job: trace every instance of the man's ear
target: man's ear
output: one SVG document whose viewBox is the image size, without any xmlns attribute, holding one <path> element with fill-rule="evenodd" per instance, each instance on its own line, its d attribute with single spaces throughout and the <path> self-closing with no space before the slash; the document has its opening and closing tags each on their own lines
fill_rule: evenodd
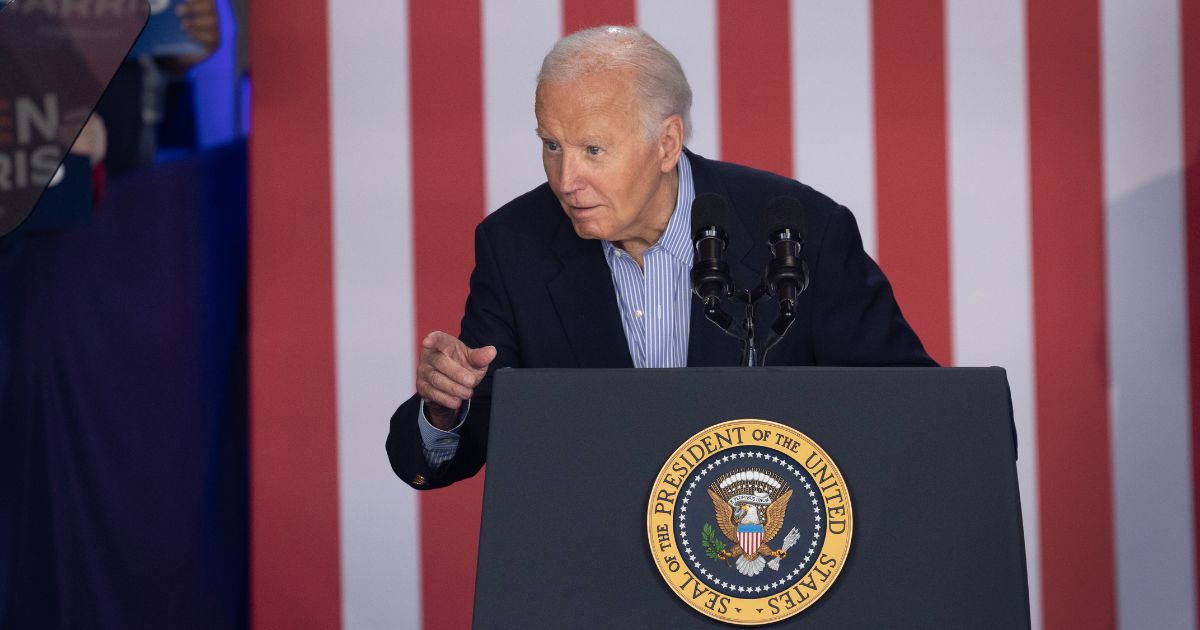
<svg viewBox="0 0 1200 630">
<path fill-rule="evenodd" d="M 679 115 L 673 115 L 661 122 L 658 137 L 658 142 L 660 154 L 660 171 L 666 173 L 675 169 L 681 152 L 683 148 L 683 121 Z"/>
</svg>

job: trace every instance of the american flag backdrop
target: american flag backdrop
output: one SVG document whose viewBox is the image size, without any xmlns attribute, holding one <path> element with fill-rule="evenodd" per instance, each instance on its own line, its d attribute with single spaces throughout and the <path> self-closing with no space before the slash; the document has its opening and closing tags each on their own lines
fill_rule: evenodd
<svg viewBox="0 0 1200 630">
<path fill-rule="evenodd" d="M 531 104 L 540 59 L 561 34 L 603 23 L 641 25 L 681 59 L 695 93 L 693 151 L 794 176 L 853 209 L 869 250 L 891 279 L 903 310 L 935 359 L 947 365 L 1007 367 L 1020 446 L 1019 466 L 1034 628 L 1194 628 L 1197 624 L 1196 463 L 1200 361 L 1200 3 L 1195 0 L 743 0 L 298 0 L 252 3 L 250 21 L 252 81 L 250 284 L 252 628 L 461 628 L 470 622 L 482 479 L 418 495 L 391 474 L 383 446 L 389 415 L 412 391 L 418 338 L 434 329 L 457 332 L 472 259 L 472 229 L 485 213 L 543 181 Z"/>
</svg>

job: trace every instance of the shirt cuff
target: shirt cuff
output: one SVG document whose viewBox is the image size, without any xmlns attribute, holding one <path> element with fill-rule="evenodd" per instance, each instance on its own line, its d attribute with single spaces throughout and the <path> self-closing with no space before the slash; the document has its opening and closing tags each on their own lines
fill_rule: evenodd
<svg viewBox="0 0 1200 630">
<path fill-rule="evenodd" d="M 418 418 L 418 426 L 423 444 L 423 448 L 427 463 L 431 468 L 436 468 L 455 456 L 459 443 L 461 428 L 464 424 L 470 405 L 469 399 L 458 411 L 458 423 L 448 431 L 442 430 L 432 425 L 426 418 L 424 400 L 420 404 Z"/>
</svg>

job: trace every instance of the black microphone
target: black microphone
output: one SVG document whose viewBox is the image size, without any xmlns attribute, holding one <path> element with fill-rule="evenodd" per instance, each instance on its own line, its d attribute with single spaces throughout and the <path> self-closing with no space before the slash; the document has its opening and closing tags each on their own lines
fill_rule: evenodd
<svg viewBox="0 0 1200 630">
<path fill-rule="evenodd" d="M 776 197 L 768 203 L 766 211 L 768 230 L 768 242 L 772 255 L 767 271 L 767 291 L 779 301 L 781 314 L 793 315 L 798 296 L 807 288 L 809 280 L 807 270 L 801 258 L 804 237 L 803 228 L 803 205 L 792 197 Z"/>
<path fill-rule="evenodd" d="M 691 273 L 692 284 L 695 294 L 704 302 L 706 307 L 715 307 L 720 298 L 728 294 L 732 282 L 728 265 L 724 260 L 724 252 L 729 243 L 725 227 L 731 214 L 726 200 L 719 195 L 712 193 L 704 193 L 697 196 L 693 203 L 691 212 L 695 258 Z"/>
</svg>

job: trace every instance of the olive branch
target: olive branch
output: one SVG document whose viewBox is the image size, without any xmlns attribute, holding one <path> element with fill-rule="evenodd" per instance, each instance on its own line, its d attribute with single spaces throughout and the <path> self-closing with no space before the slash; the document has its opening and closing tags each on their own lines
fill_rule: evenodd
<svg viewBox="0 0 1200 630">
<path fill-rule="evenodd" d="M 718 554 L 726 550 L 726 546 L 721 539 L 717 536 L 715 528 L 710 523 L 705 523 L 702 529 L 702 534 L 701 539 L 707 556 L 712 559 L 720 559 Z"/>
</svg>

